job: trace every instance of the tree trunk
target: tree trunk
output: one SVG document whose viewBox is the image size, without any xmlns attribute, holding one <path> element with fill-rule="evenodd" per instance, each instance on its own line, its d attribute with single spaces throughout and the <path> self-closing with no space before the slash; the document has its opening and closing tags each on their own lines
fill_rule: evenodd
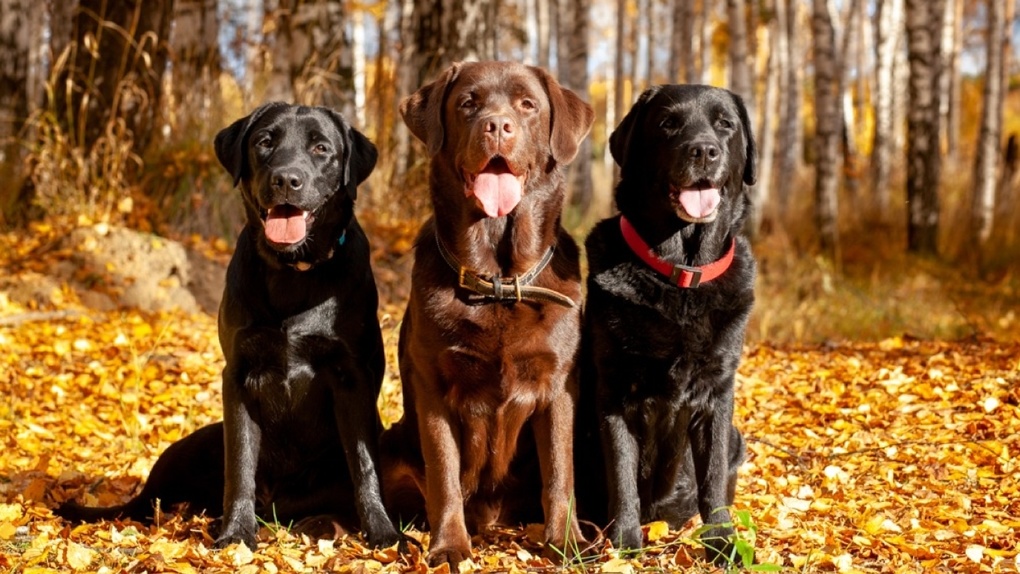
<svg viewBox="0 0 1020 574">
<path fill-rule="evenodd" d="M 890 188 L 890 174 L 895 131 L 894 116 L 894 99 L 895 95 L 894 72 L 896 56 L 903 33 L 903 0 L 879 0 L 877 7 L 876 46 L 876 71 L 874 101 L 875 126 L 873 140 L 871 164 L 872 188 L 875 201 L 874 208 L 880 222 L 888 222 L 891 199 Z"/>
<path fill-rule="evenodd" d="M 153 134 L 162 96 L 162 80 L 168 59 L 168 40 L 174 1 L 170 0 L 125 0 L 112 7 L 106 0 L 82 0 L 74 17 L 72 53 L 57 82 L 57 86 L 68 87 L 55 91 L 56 109 L 75 145 L 89 150 L 103 133 L 108 124 L 118 118 L 123 120 L 125 129 L 132 139 L 134 151 L 140 152 L 146 148 Z"/>
<path fill-rule="evenodd" d="M 826 0 L 813 0 L 812 28 L 814 49 L 815 85 L 815 112 L 816 122 L 815 145 L 816 152 L 815 217 L 823 252 L 834 258 L 838 252 L 839 239 L 838 228 L 838 199 L 839 177 L 841 171 L 839 148 L 841 135 L 839 61 L 836 52 L 836 41 L 830 2 Z"/>
<path fill-rule="evenodd" d="M 782 79 L 783 84 L 781 91 L 784 95 L 781 110 L 780 126 L 777 130 L 780 139 L 777 145 L 779 151 L 778 172 L 784 174 L 784 178 L 787 182 L 802 170 L 804 141 L 803 112 L 803 68 L 805 47 L 802 38 L 801 3 L 797 0 L 781 0 L 782 9 L 786 17 L 786 28 L 780 32 L 785 34 L 786 53 L 786 72 Z M 790 185 L 778 185 L 777 190 L 777 210 L 781 216 L 786 214 L 791 193 Z"/>
<path fill-rule="evenodd" d="M 265 99 L 332 107 L 347 117 L 354 118 L 356 114 L 354 99 L 353 48 L 344 1 L 340 0 L 280 0 L 274 4 L 266 1 L 265 8 L 266 28 L 273 31 L 267 35 L 266 42 L 269 46 L 269 72 Z"/>
<path fill-rule="evenodd" d="M 753 70 L 748 55 L 748 38 L 746 5 L 745 0 L 727 0 L 728 16 L 728 27 L 730 35 L 729 57 L 730 71 L 730 89 L 742 97 L 753 124 L 756 118 Z"/>
<path fill-rule="evenodd" d="M 986 43 L 987 65 L 984 78 L 983 100 L 973 179 L 973 195 L 971 213 L 971 231 L 974 241 L 983 247 L 991 236 L 995 208 L 996 188 L 998 182 L 999 154 L 1003 120 L 1004 86 L 1005 73 L 1002 56 L 1010 49 L 1006 27 L 1005 8 L 1000 0 L 986 0 L 987 20 Z"/>
<path fill-rule="evenodd" d="M 177 126 L 180 129 L 198 129 L 210 133 L 219 118 L 221 108 L 219 82 L 221 67 L 219 45 L 219 23 L 216 0 L 177 0 L 174 12 L 174 24 L 170 42 L 173 53 L 173 66 L 172 89 L 178 109 L 187 110 L 185 117 L 188 123 Z"/>
<path fill-rule="evenodd" d="M 906 0 L 906 20 L 910 68 L 907 149 L 908 251 L 921 254 L 936 255 L 938 251 L 940 165 L 939 132 L 939 91 L 941 70 L 940 37 L 944 6 L 943 0 Z"/>
<path fill-rule="evenodd" d="M 537 49 L 537 65 L 548 69 L 550 65 L 550 32 L 551 28 L 549 20 L 549 4 L 554 0 L 534 0 L 535 4 L 534 11 L 536 27 L 536 35 L 534 39 Z"/>
<path fill-rule="evenodd" d="M 568 72 L 565 85 L 574 91 L 584 100 L 589 101 L 589 86 L 588 57 L 589 53 L 588 32 L 590 25 L 590 0 L 567 0 L 567 19 L 572 23 L 568 37 L 568 50 L 565 56 Z M 575 160 L 570 164 L 570 184 L 569 195 L 571 205 L 587 213 L 591 211 L 593 196 L 592 165 L 592 150 L 591 137 L 586 137 L 582 142 Z"/>
<path fill-rule="evenodd" d="M 758 181 L 752 192 L 751 211 L 747 221 L 747 230 L 750 237 L 755 240 L 761 230 L 763 218 L 770 208 L 776 140 L 775 127 L 780 114 L 778 93 L 781 79 L 784 73 L 786 19 L 784 5 L 785 0 L 772 0 L 772 8 L 774 17 L 768 26 L 768 60 L 761 126 L 757 134 L 759 150 L 759 164 Z"/>
<path fill-rule="evenodd" d="M 837 23 L 833 22 L 837 46 L 841 46 L 836 53 L 837 62 L 841 112 L 841 120 L 839 129 L 843 146 L 843 160 L 846 194 L 850 209 L 854 211 L 859 208 L 858 187 L 858 151 L 856 143 L 855 125 L 857 124 L 854 117 L 855 110 L 852 85 L 848 76 L 849 72 L 847 62 L 850 62 L 858 27 L 861 26 L 860 11 L 861 0 L 850 0 L 847 12 L 847 24 L 841 32 Z"/>
<path fill-rule="evenodd" d="M 697 79 L 697 69 L 693 47 L 694 35 L 694 0 L 672 0 L 671 12 L 673 16 L 671 33 L 669 62 L 667 79 L 669 83 L 678 82 L 695 83 Z"/>
<path fill-rule="evenodd" d="M 4 226 L 23 206 L 19 205 L 21 186 L 13 184 L 20 176 L 20 166 L 22 158 L 22 131 L 28 118 L 30 105 L 29 82 L 32 18 L 33 11 L 29 0 L 0 0 L 0 180 L 5 182 L 0 188 L 0 226 Z"/>
<path fill-rule="evenodd" d="M 962 84 L 961 63 L 961 53 L 963 46 L 963 0 L 945 0 L 945 14 L 942 31 L 942 63 L 940 107 L 940 117 L 946 140 L 946 155 L 948 160 L 954 162 L 958 159 L 960 144 L 960 116 Z"/>
<path fill-rule="evenodd" d="M 711 12 L 714 5 L 713 0 L 701 0 L 701 9 L 697 14 L 697 63 L 698 83 L 709 84 L 712 82 L 711 73 L 711 60 L 712 50 L 711 41 L 713 25 Z"/>
</svg>

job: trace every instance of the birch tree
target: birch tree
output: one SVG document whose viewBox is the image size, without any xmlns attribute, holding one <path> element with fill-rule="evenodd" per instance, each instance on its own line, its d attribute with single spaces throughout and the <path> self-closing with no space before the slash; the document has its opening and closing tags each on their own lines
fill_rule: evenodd
<svg viewBox="0 0 1020 574">
<path fill-rule="evenodd" d="M 589 74 L 588 69 L 589 47 L 588 33 L 590 26 L 590 0 L 565 0 L 566 13 L 572 26 L 568 34 L 567 51 L 563 56 L 568 71 L 564 84 L 574 91 L 586 101 L 589 101 Z M 590 137 L 586 137 L 582 142 L 576 157 L 569 167 L 569 195 L 571 205 L 586 212 L 591 208 L 593 197 L 592 164 L 592 145 Z"/>
<path fill-rule="evenodd" d="M 894 68 L 903 32 L 904 0 L 877 0 L 876 49 L 876 72 L 874 98 L 874 107 L 875 127 L 873 137 L 871 164 L 871 179 L 876 211 L 879 221 L 888 221 L 890 205 L 890 173 L 896 126 L 894 122 L 894 101 L 895 95 Z"/>
<path fill-rule="evenodd" d="M 1009 51 L 1009 41 L 1007 32 L 1004 3 L 997 0 L 987 0 L 986 67 L 984 76 L 983 101 L 973 179 L 973 195 L 971 213 L 971 230 L 973 239 L 980 245 L 986 244 L 992 233 L 995 200 L 1000 156 L 999 152 L 1002 133 L 1005 71 L 1004 56 Z"/>
<path fill-rule="evenodd" d="M 174 10 L 174 24 L 170 42 L 174 60 L 172 88 L 179 109 L 186 110 L 192 125 L 211 129 L 214 123 L 210 117 L 210 111 L 220 112 L 219 76 L 221 69 L 219 46 L 219 23 L 216 0 L 177 0 Z"/>
<path fill-rule="evenodd" d="M 838 192 L 841 167 L 839 148 L 841 136 L 841 116 L 840 73 L 836 45 L 833 10 L 829 0 L 812 0 L 812 24 L 815 76 L 815 148 L 816 152 L 815 219 L 823 252 L 834 257 L 838 250 Z"/>
<path fill-rule="evenodd" d="M 940 36 L 944 11 L 944 0 L 906 0 L 906 22 L 909 58 L 909 105 L 907 115 L 907 153 L 908 251 L 932 256 L 938 253 L 939 197 L 941 162 L 939 144 L 939 91 L 941 73 Z"/>
</svg>

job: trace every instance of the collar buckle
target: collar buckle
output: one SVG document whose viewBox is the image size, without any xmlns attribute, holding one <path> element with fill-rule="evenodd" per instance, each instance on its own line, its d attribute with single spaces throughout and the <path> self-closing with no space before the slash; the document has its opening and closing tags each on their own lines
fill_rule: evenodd
<svg viewBox="0 0 1020 574">
<path fill-rule="evenodd" d="M 681 287 L 696 288 L 700 285 L 703 271 L 701 268 L 682 265 L 673 265 L 670 277 L 671 282 Z"/>
</svg>

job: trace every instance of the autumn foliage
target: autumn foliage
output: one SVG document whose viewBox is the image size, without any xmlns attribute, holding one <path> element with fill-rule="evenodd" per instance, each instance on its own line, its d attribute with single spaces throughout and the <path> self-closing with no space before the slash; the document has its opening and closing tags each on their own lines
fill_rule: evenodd
<svg viewBox="0 0 1020 574">
<path fill-rule="evenodd" d="M 739 373 L 735 420 L 748 439 L 749 455 L 740 477 L 735 515 L 762 568 L 802 572 L 949 572 L 1016 571 L 1020 563 L 1020 344 L 976 337 L 954 342 L 923 341 L 900 336 L 873 343 L 749 344 Z M 167 514 L 154 526 L 127 521 L 76 526 L 54 517 L 50 509 L 68 498 L 104 506 L 119 503 L 136 492 L 160 452 L 174 441 L 221 416 L 220 371 L 223 364 L 212 315 L 126 310 L 99 312 L 83 306 L 72 289 L 59 289 L 39 303 L 28 305 L 14 301 L 0 288 L 0 529 L 0 571 L 31 572 L 427 572 L 418 548 L 401 557 L 392 549 L 372 551 L 355 534 L 321 541 L 291 534 L 283 524 L 264 524 L 258 547 L 212 550 L 211 519 Z M 573 571 L 708 571 L 700 546 L 694 540 L 697 520 L 681 531 L 668 531 L 662 523 L 646 525 L 648 551 L 638 556 L 619 556 L 602 542 L 592 558 L 566 557 Z M 395 348 L 403 301 L 401 288 L 409 243 L 404 230 L 369 225 L 378 238 L 373 256 L 384 299 L 380 315 L 387 347 L 388 368 L 380 406 L 386 422 L 399 417 Z M 542 529 L 536 524 L 487 532 L 474 540 L 476 552 L 463 571 L 518 572 L 555 571 L 561 568 L 542 556 Z M 70 255 L 47 247 L 66 230 L 37 225 L 30 229 L 0 235 L 0 266 L 12 275 L 43 271 Z M 428 532 L 409 531 L 427 550 Z M 210 256 L 224 256 L 210 243 Z"/>
</svg>

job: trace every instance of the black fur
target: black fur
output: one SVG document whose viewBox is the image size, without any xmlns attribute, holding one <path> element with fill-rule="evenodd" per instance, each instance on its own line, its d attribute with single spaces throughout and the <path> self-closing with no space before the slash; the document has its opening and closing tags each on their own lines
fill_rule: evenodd
<svg viewBox="0 0 1020 574">
<path fill-rule="evenodd" d="M 216 155 L 241 188 L 248 220 L 229 265 L 219 317 L 220 342 L 227 362 L 223 374 L 224 423 L 211 424 L 170 446 L 158 459 L 142 492 L 122 507 L 88 508 L 66 503 L 57 513 L 70 519 L 95 520 L 120 516 L 143 520 L 152 517 L 156 498 L 165 508 L 185 501 L 191 510 L 224 515 L 216 546 L 239 542 L 255 547 L 257 527 L 256 516 L 285 523 L 318 514 L 334 515 L 341 524 L 361 528 L 374 545 L 393 545 L 400 537 L 382 506 L 375 449 L 381 426 L 376 405 L 384 367 L 383 347 L 377 316 L 378 296 L 369 261 L 369 244 L 352 211 L 357 186 L 375 167 L 376 147 L 332 110 L 272 103 L 263 106 L 220 132 L 216 139 Z M 284 202 L 311 213 L 304 239 L 289 245 L 273 244 L 265 235 L 263 218 L 269 209 Z M 271 179 L 284 172 L 302 185 L 276 186 Z"/>
<path fill-rule="evenodd" d="M 720 258 L 735 238 L 735 262 L 722 276 L 697 288 L 680 288 L 637 258 L 624 241 L 617 216 L 598 223 L 586 240 L 589 269 L 584 315 L 582 385 L 578 430 L 578 475 L 591 478 L 577 481 L 582 513 L 600 524 L 608 524 L 608 535 L 616 547 L 641 548 L 641 524 L 661 519 L 678 529 L 697 512 L 711 528 L 703 537 L 711 559 L 718 561 L 732 552 L 730 519 L 737 469 L 744 459 L 744 440 L 732 424 L 734 378 L 753 301 L 755 263 L 747 240 L 739 235 L 749 202 L 747 186 L 755 183 L 755 145 L 745 109 L 738 96 L 725 90 L 703 86 L 657 86 L 645 92 L 611 136 L 611 150 L 623 176 L 615 191 L 617 206 L 659 257 L 675 264 L 703 266 Z M 719 187 L 721 199 L 712 221 L 693 223 L 685 220 L 674 190 L 694 184 Z M 707 161 L 691 151 L 692 142 L 708 142 L 719 156 Z"/>
</svg>

